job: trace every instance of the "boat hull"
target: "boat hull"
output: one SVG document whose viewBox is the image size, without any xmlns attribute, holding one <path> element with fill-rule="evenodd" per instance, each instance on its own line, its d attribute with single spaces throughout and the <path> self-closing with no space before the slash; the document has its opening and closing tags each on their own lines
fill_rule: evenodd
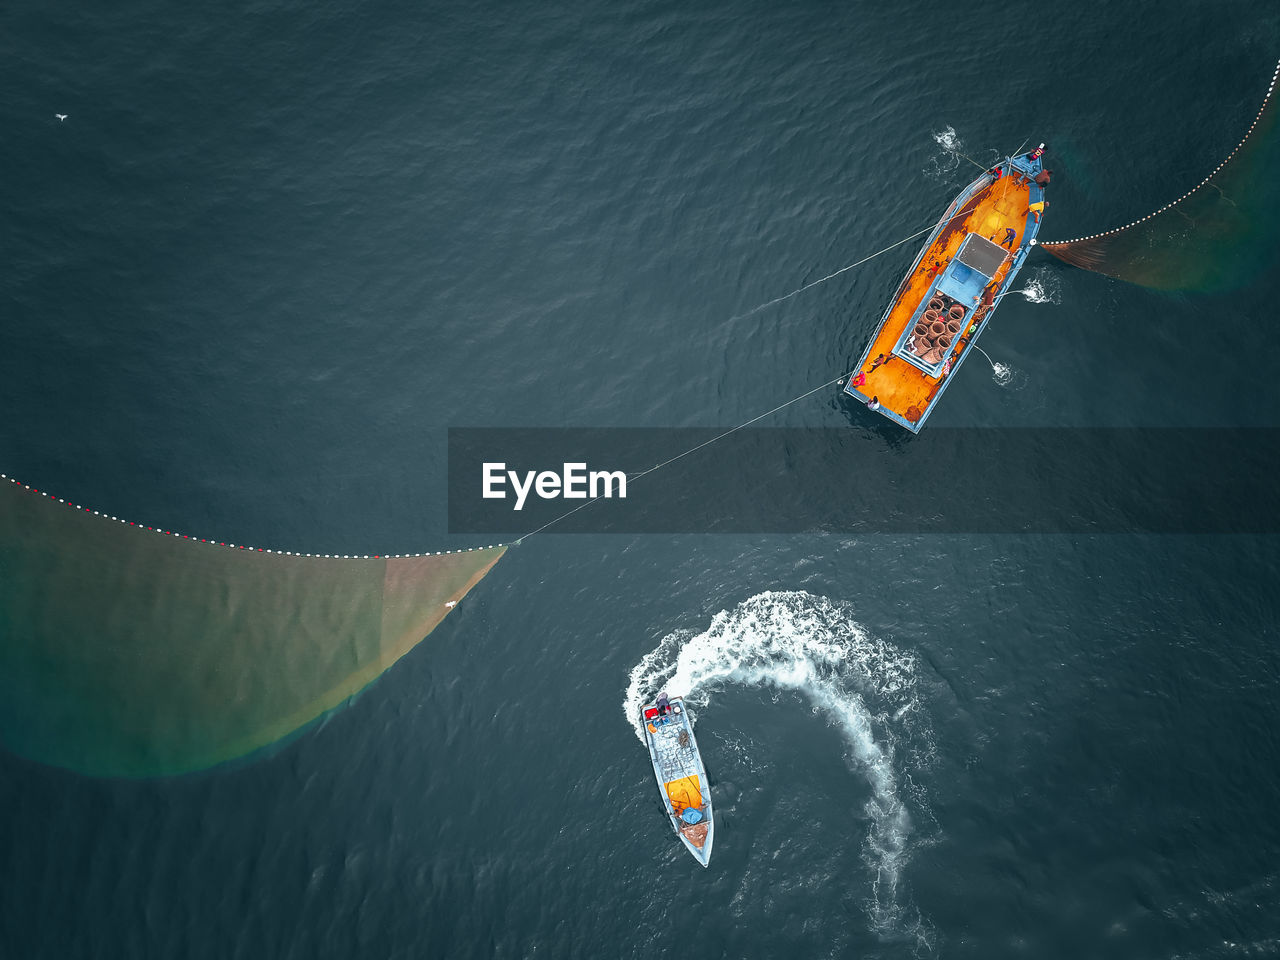
<svg viewBox="0 0 1280 960">
<path fill-rule="evenodd" d="M 667 816 L 680 841 L 695 859 L 705 867 L 709 864 L 714 838 L 714 823 L 709 782 L 694 735 L 692 719 L 680 698 L 671 698 L 670 703 L 673 710 L 665 715 L 659 715 L 657 705 L 646 705 L 641 708 L 640 719 Z"/>
<path fill-rule="evenodd" d="M 1032 206 L 1044 200 L 1043 189 L 1033 182 L 1042 164 L 1025 156 L 1006 160 L 997 179 L 989 172 L 970 183 L 951 203 L 928 238 L 890 302 L 876 330 L 843 391 L 912 432 L 918 434 L 994 314 L 1002 296 L 1008 293 L 1036 238 L 1041 216 Z M 941 301 L 946 312 L 931 316 L 930 306 Z M 948 321 L 959 318 L 958 328 Z"/>
</svg>

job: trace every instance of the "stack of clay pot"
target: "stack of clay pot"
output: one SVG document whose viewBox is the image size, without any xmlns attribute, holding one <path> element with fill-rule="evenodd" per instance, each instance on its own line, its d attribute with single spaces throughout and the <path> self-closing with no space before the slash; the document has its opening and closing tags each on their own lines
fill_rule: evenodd
<svg viewBox="0 0 1280 960">
<path fill-rule="evenodd" d="M 913 351 L 925 362 L 931 364 L 940 364 L 961 328 L 966 311 L 960 304 L 953 303 L 944 317 L 942 312 L 944 305 L 940 298 L 935 297 L 929 301 L 923 317 L 913 329 L 914 340 Z"/>
</svg>

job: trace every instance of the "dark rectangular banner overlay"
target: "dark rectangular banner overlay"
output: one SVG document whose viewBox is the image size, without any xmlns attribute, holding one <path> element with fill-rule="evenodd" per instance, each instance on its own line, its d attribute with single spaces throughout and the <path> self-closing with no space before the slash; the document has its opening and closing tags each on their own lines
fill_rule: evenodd
<svg viewBox="0 0 1280 960">
<path fill-rule="evenodd" d="M 642 476 L 649 469 L 722 434 L 724 430 L 693 428 L 526 429 L 453 428 L 448 439 L 449 532 L 518 538 L 581 506 L 547 530 L 554 533 L 764 533 L 832 532 L 899 533 L 1270 533 L 1280 532 L 1280 432 L 1276 429 L 928 429 L 919 436 L 852 429 L 747 429 L 731 434 Z M 568 471 L 569 490 L 587 496 L 564 498 L 565 463 L 580 465 Z M 621 499 L 617 472 L 627 473 L 626 496 Z M 544 473 L 541 497 L 530 475 Z M 487 462 L 490 492 L 506 496 L 484 498 Z M 519 486 L 526 490 L 521 510 L 515 510 Z M 589 503 L 591 472 L 599 499 Z"/>
</svg>

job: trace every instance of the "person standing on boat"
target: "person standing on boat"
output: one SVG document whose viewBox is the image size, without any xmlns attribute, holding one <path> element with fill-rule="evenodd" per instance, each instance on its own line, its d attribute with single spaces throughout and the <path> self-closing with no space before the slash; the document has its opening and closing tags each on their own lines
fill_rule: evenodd
<svg viewBox="0 0 1280 960">
<path fill-rule="evenodd" d="M 875 359 L 872 364 L 869 372 L 872 372 L 881 365 L 888 362 L 885 353 L 880 353 Z"/>
<path fill-rule="evenodd" d="M 1036 222 L 1039 222 L 1042 213 L 1049 204 L 1048 201 L 1043 200 L 1029 204 L 1028 211 L 1032 213 Z"/>
<path fill-rule="evenodd" d="M 866 403 L 867 408 L 872 411 L 879 411 L 880 405 L 877 394 L 871 400 Z"/>
<path fill-rule="evenodd" d="M 1053 172 L 1052 170 L 1042 170 L 1034 179 L 1034 183 L 1042 188 L 1046 187 L 1050 182 L 1051 176 Z"/>
<path fill-rule="evenodd" d="M 966 332 L 966 336 L 961 338 L 963 342 L 967 337 L 972 335 L 978 323 L 992 308 L 996 298 L 995 291 L 998 285 L 995 281 L 987 286 L 982 294 L 974 296 L 973 300 L 976 305 L 973 316 L 973 322 Z"/>
<path fill-rule="evenodd" d="M 1011 227 L 1006 227 L 1006 234 L 1004 238 L 1001 242 L 1001 246 L 1008 246 L 1012 251 L 1013 243 L 1016 237 L 1016 230 Z"/>
</svg>

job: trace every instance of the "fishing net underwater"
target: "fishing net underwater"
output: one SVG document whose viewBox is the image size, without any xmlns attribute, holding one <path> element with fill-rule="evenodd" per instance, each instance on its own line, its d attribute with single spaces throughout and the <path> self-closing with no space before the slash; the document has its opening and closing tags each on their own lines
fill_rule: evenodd
<svg viewBox="0 0 1280 960">
<path fill-rule="evenodd" d="M 868 634 L 854 619 L 846 604 L 802 592 L 765 592 L 715 616 L 706 632 L 669 634 L 632 669 L 623 708 L 626 719 L 643 742 L 638 716 L 641 705 L 661 689 L 684 697 L 704 715 L 718 693 L 732 685 L 756 686 L 796 694 L 841 735 L 853 767 L 864 777 L 870 793 L 853 817 L 866 826 L 860 852 L 866 871 L 866 884 L 854 895 L 864 909 L 872 931 L 881 938 L 927 944 L 932 938 L 930 925 L 919 914 L 905 888 L 903 876 L 914 848 L 921 842 L 911 811 L 929 818 L 926 799 L 915 786 L 914 774 L 930 765 L 935 747 L 929 721 L 921 703 L 916 657 Z"/>
<path fill-rule="evenodd" d="M 236 758 L 284 738 L 358 693 L 431 632 L 504 553 L 504 547 L 413 557 L 338 558 L 292 554 L 209 543 L 108 518 L 9 481 L 0 483 L 0 744 L 23 757 L 93 775 L 140 777 L 185 773 Z"/>
<path fill-rule="evenodd" d="M 1279 63 L 1260 109 L 1244 138 L 1208 177 L 1165 206 L 1126 225 L 1095 234 L 1064 241 L 1041 241 L 1040 246 L 1066 263 L 1143 286 L 1168 290 L 1221 291 L 1246 287 L 1275 265 L 1280 251 L 1280 179 L 1273 174 L 1280 157 L 1280 133 L 1277 129 L 1275 88 L 1280 72 Z M 1159 162 L 1158 157 L 1143 161 L 1147 171 Z"/>
</svg>

